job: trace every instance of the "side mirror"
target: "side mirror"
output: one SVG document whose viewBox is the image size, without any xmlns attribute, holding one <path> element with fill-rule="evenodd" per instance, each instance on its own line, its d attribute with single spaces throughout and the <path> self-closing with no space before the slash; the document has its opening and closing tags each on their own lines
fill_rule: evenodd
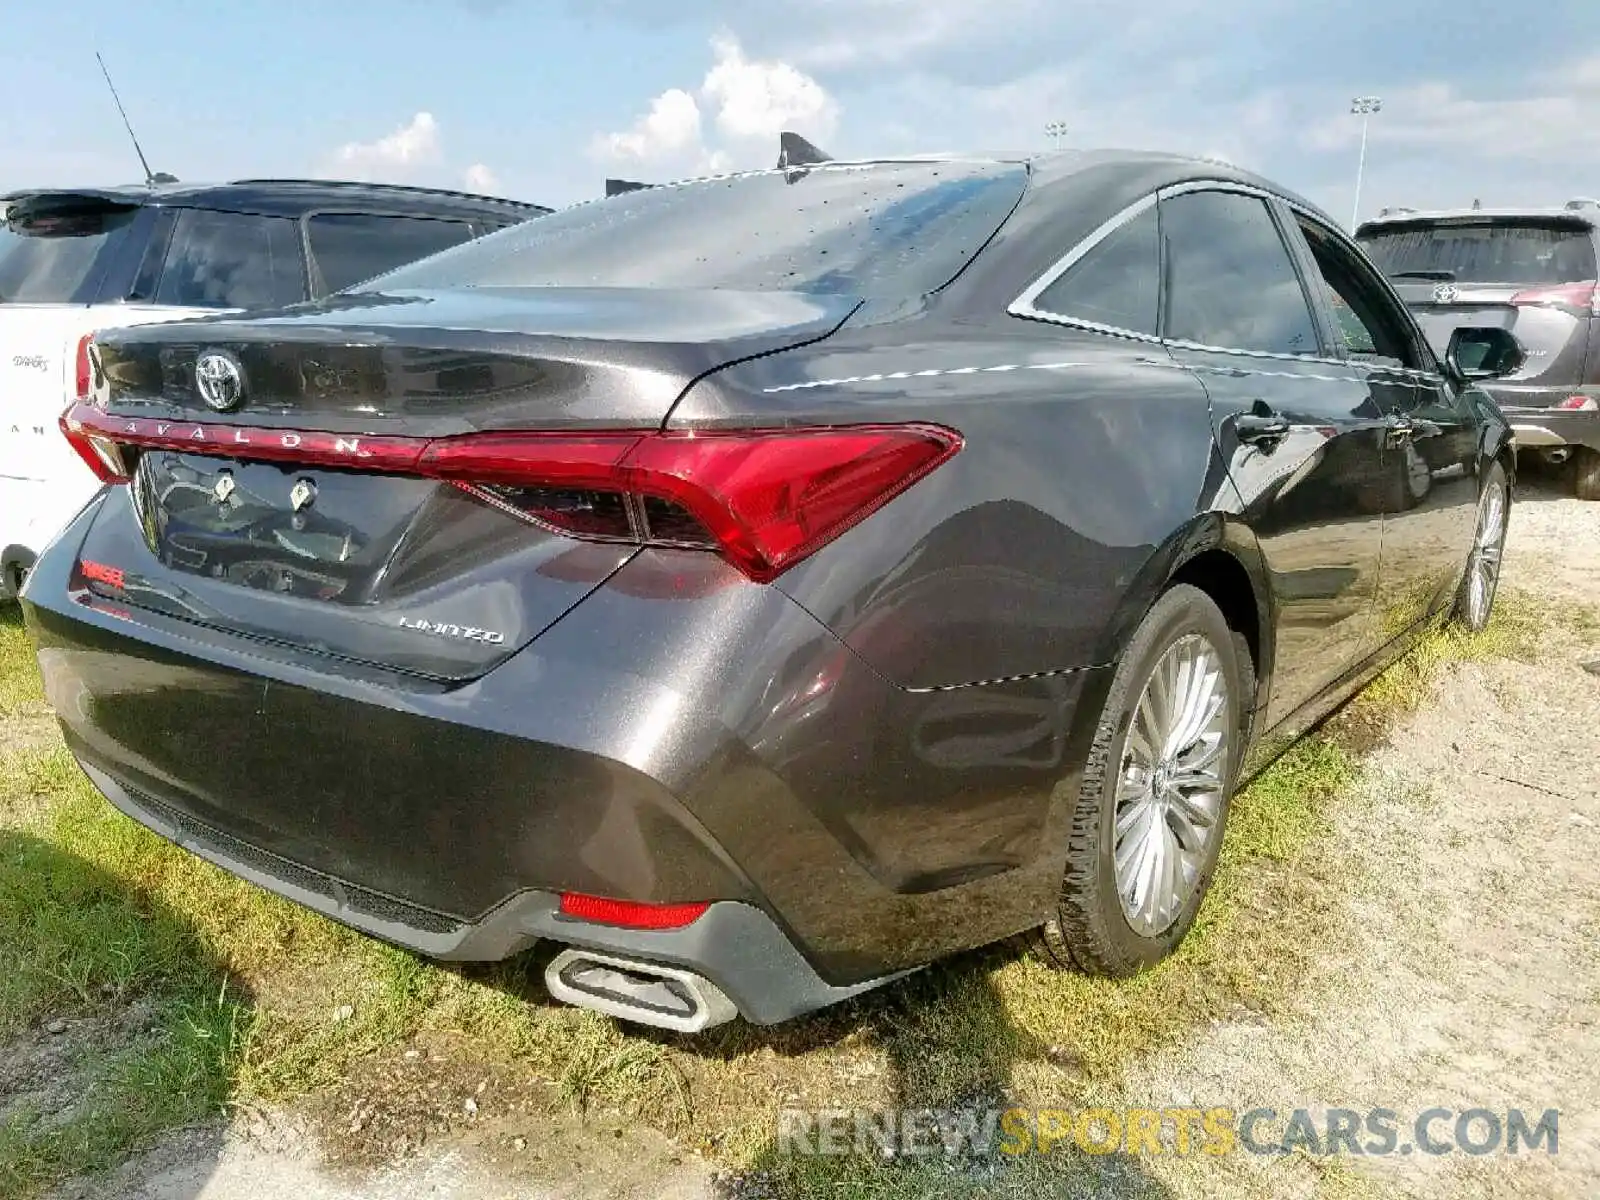
<svg viewBox="0 0 1600 1200">
<path fill-rule="evenodd" d="M 1515 337 L 1505 328 L 1489 327 L 1458 327 L 1452 332 L 1446 355 L 1447 365 L 1460 380 L 1469 381 L 1498 378 L 1515 373 L 1526 361 L 1525 353 Z"/>
</svg>

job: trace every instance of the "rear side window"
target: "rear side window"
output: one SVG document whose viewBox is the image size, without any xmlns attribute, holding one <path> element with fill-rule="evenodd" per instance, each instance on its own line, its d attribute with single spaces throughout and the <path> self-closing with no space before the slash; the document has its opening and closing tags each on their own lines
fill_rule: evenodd
<svg viewBox="0 0 1600 1200">
<path fill-rule="evenodd" d="M 1216 190 L 1180 194 L 1159 204 L 1168 300 L 1166 337 L 1221 348 L 1294 355 L 1319 353 L 1320 345 L 1309 303 L 1285 243 L 1263 200 L 1250 196 Z"/>
<path fill-rule="evenodd" d="M 393 269 L 469 240 L 473 231 L 467 223 L 452 220 L 365 214 L 324 213 L 311 216 L 307 222 L 308 241 L 326 290 L 334 293 Z"/>
<path fill-rule="evenodd" d="M 661 287 L 802 292 L 891 299 L 921 296 L 948 283 L 978 253 L 1021 199 L 1028 175 L 1022 165 L 990 162 L 914 162 L 773 171 L 638 190 L 543 216 L 371 281 L 362 290 L 392 290 L 482 286 Z"/>
<path fill-rule="evenodd" d="M 0 303 L 87 303 L 105 265 L 125 239 L 138 211 L 137 207 L 67 200 L 19 204 L 8 210 L 6 223 L 0 227 Z"/>
<path fill-rule="evenodd" d="M 1589 228 L 1566 223 L 1499 219 L 1466 219 L 1389 227 L 1363 234 L 1359 242 L 1385 275 L 1491 284 L 1553 284 L 1582 282 L 1597 279 L 1596 260 Z"/>
<path fill-rule="evenodd" d="M 1156 207 L 1151 206 L 1104 238 L 1034 300 L 1034 307 L 1047 313 L 1152 336 L 1157 332 L 1159 297 L 1159 233 Z"/>
<path fill-rule="evenodd" d="M 208 308 L 280 307 L 307 299 L 305 271 L 297 224 L 293 219 L 187 208 L 179 216 L 154 300 L 159 304 Z"/>
</svg>

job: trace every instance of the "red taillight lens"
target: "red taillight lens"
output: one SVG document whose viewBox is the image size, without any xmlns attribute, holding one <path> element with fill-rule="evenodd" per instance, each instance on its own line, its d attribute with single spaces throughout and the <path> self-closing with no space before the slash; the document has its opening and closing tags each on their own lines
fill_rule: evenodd
<svg viewBox="0 0 1600 1200">
<path fill-rule="evenodd" d="M 1552 406 L 1556 409 L 1567 411 L 1595 411 L 1600 408 L 1600 404 L 1593 397 L 1581 395 L 1572 395 Z"/>
<path fill-rule="evenodd" d="M 1593 315 L 1600 315 L 1600 286 L 1594 281 L 1583 282 L 1524 290 L 1513 295 L 1510 303 L 1515 306 L 1548 306 L 1563 307 L 1580 310 Z"/>
<path fill-rule="evenodd" d="M 658 905 L 610 899 L 574 893 L 563 893 L 560 898 L 561 915 L 592 922 L 638 929 L 661 930 L 682 928 L 693 923 L 709 908 L 709 902 Z"/>
<path fill-rule="evenodd" d="M 624 462 L 630 490 L 671 503 L 698 520 L 721 551 L 754 580 L 771 579 L 869 515 L 953 454 L 961 444 L 956 434 L 940 428 L 914 425 L 706 434 L 664 434 L 642 440 Z"/>
<path fill-rule="evenodd" d="M 80 338 L 77 346 L 75 367 L 76 383 L 75 394 L 78 400 L 84 401 L 89 398 L 92 382 L 89 351 L 93 338 L 91 333 Z"/>
<path fill-rule="evenodd" d="M 121 452 L 115 442 L 100 431 L 93 415 L 95 411 L 80 403 L 71 406 L 59 419 L 59 426 L 67 441 L 97 477 L 104 483 L 125 483 L 129 478 Z"/>
<path fill-rule="evenodd" d="M 92 467 L 99 459 L 102 479 L 124 479 L 118 444 L 242 459 L 259 459 L 422 476 L 446 481 L 517 517 L 573 537 L 716 549 L 751 579 L 767 582 L 866 517 L 959 451 L 961 435 L 940 426 L 916 424 L 706 432 L 494 433 L 429 440 L 118 418 L 81 404 L 63 416 L 63 430 Z"/>
</svg>

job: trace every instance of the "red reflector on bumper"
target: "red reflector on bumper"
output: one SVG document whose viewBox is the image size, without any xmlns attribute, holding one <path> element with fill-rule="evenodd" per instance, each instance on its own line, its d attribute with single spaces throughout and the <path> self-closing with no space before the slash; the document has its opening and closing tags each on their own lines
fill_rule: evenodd
<svg viewBox="0 0 1600 1200">
<path fill-rule="evenodd" d="M 693 923 L 709 908 L 709 902 L 657 905 L 611 899 L 565 892 L 560 899 L 560 911 L 562 915 L 592 922 L 632 928 L 661 930 L 681 928 Z"/>
</svg>

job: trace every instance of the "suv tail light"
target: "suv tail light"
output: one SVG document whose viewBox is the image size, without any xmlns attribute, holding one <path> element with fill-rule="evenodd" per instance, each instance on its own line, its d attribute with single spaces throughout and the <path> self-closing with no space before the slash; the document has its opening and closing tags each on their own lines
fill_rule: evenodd
<svg viewBox="0 0 1600 1200">
<path fill-rule="evenodd" d="M 1580 311 L 1593 316 L 1600 316 L 1600 286 L 1594 280 L 1521 291 L 1512 296 L 1511 304 L 1515 306 L 1538 306 L 1567 308 Z"/>
<path fill-rule="evenodd" d="M 61 417 L 68 440 L 105 482 L 125 482 L 129 475 L 122 447 L 154 448 L 238 459 L 276 461 L 433 478 L 456 486 L 512 516 L 574 538 L 712 549 L 759 583 L 770 580 L 871 514 L 957 453 L 963 444 L 958 432 L 925 423 L 697 432 L 485 433 L 431 440 L 120 418 L 79 403 Z"/>
<path fill-rule="evenodd" d="M 1556 409 L 1567 411 L 1595 411 L 1600 408 L 1600 404 L 1593 397 L 1584 395 L 1572 395 L 1552 406 Z"/>
<path fill-rule="evenodd" d="M 92 380 L 89 350 L 93 337 L 92 333 L 81 337 L 77 345 L 75 361 L 75 395 L 79 401 L 85 401 L 89 398 Z"/>
</svg>

